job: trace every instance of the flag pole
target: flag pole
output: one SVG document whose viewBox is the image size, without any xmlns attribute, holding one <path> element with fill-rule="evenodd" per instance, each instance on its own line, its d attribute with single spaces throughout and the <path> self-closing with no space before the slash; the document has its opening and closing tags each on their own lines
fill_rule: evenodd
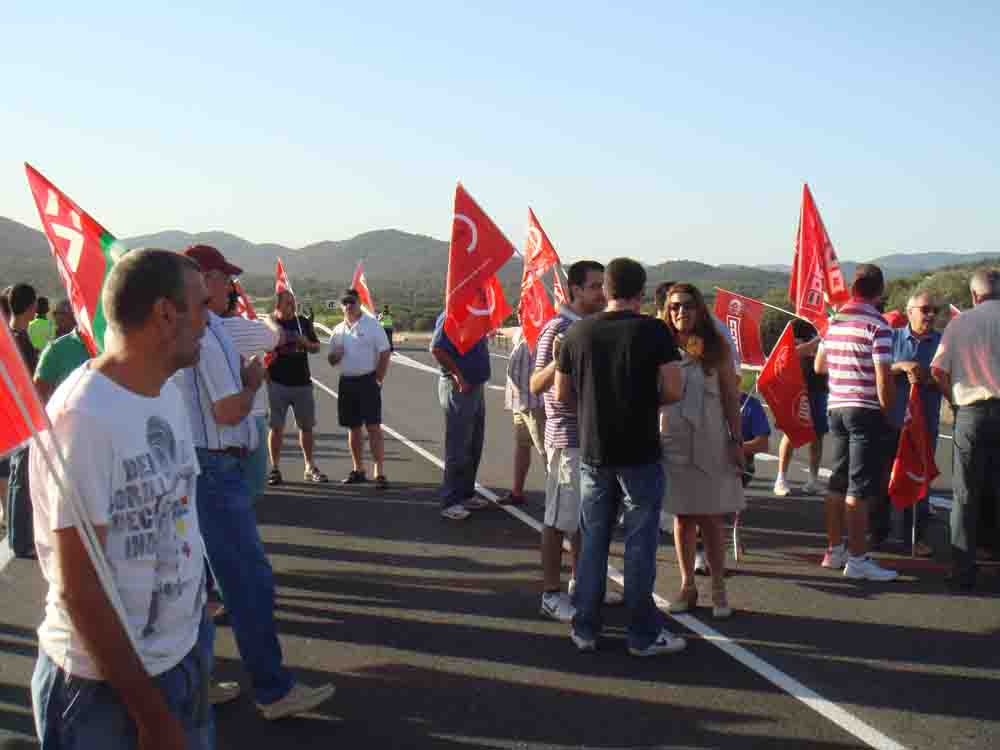
<svg viewBox="0 0 1000 750">
<path fill-rule="evenodd" d="M 138 645 L 130 628 L 119 592 L 114 584 L 109 564 L 101 549 L 100 543 L 93 525 L 82 508 L 80 495 L 75 485 L 72 485 L 73 493 L 67 492 L 67 486 L 53 464 L 52 457 L 45 447 L 24 402 L 5 365 L 0 361 L 0 377 L 12 396 L 21 417 L 30 428 L 35 449 L 40 450 L 47 469 L 54 480 L 61 496 L 68 500 L 75 525 L 100 582 L 135 652 L 139 653 Z M 67 478 L 69 476 L 67 463 L 55 434 L 50 432 L 52 443 L 59 467 Z"/>
<path fill-rule="evenodd" d="M 714 287 L 716 291 L 720 291 L 755 302 L 761 305 L 801 320 L 808 322 L 812 325 L 814 325 L 810 320 L 786 309 L 734 292 L 718 287 Z"/>
</svg>

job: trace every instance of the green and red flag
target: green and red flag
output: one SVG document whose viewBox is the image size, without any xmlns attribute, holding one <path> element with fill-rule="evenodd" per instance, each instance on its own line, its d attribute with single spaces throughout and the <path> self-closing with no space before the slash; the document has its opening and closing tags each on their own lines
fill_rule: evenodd
<svg viewBox="0 0 1000 750">
<path fill-rule="evenodd" d="M 105 280 L 113 265 L 128 250 L 95 220 L 27 162 L 25 166 L 29 184 L 61 278 L 74 311 L 80 335 L 93 356 L 103 351 L 104 339 L 107 325 L 101 301 L 101 291 Z"/>
</svg>

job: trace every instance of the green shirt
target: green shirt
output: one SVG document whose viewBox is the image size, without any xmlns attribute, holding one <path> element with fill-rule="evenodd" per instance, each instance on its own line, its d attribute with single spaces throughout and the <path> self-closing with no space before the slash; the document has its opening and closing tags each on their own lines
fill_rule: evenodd
<svg viewBox="0 0 1000 750">
<path fill-rule="evenodd" d="M 42 353 L 35 371 L 35 378 L 48 384 L 55 388 L 59 386 L 66 377 L 82 364 L 90 359 L 90 354 L 76 330 L 51 342 Z"/>
<path fill-rule="evenodd" d="M 54 326 L 52 322 L 44 318 L 36 318 L 28 323 L 28 334 L 32 344 L 38 352 L 45 349 L 46 345 L 54 339 Z"/>
<path fill-rule="evenodd" d="M 379 322 L 383 328 L 393 328 L 393 319 L 391 315 L 386 313 L 382 313 L 379 317 Z"/>
</svg>

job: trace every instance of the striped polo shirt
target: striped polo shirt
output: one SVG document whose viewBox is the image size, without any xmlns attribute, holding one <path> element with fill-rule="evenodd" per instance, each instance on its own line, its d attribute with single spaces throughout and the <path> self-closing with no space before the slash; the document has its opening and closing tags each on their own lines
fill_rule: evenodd
<svg viewBox="0 0 1000 750">
<path fill-rule="evenodd" d="M 556 399 L 554 386 L 546 390 L 543 397 L 546 415 L 544 442 L 546 449 L 559 448 L 579 448 L 577 414 L 575 409 Z M 553 359 L 553 348 L 555 337 L 560 334 L 564 334 L 571 325 L 580 318 L 570 307 L 562 305 L 558 314 L 544 326 L 536 343 L 535 360 L 534 365 L 536 370 L 545 368 Z"/>
<path fill-rule="evenodd" d="M 878 311 L 871 305 L 852 299 L 841 308 L 829 329 L 822 345 L 825 352 L 829 376 L 829 394 L 828 409 L 833 409 L 854 407 L 880 410 L 876 384 L 875 364 L 892 362 L 892 331 Z"/>
</svg>

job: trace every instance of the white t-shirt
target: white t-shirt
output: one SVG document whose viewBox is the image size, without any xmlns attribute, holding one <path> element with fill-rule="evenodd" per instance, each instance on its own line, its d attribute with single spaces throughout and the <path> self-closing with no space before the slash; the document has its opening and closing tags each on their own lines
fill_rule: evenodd
<svg viewBox="0 0 1000 750">
<path fill-rule="evenodd" d="M 279 331 L 270 327 L 260 320 L 252 320 L 239 316 L 233 316 L 220 319 L 221 323 L 230 337 L 238 353 L 243 357 L 258 356 L 274 350 L 278 346 L 281 336 Z M 266 387 L 262 386 L 255 395 L 253 406 L 250 413 L 251 416 L 263 416 L 267 414 L 269 407 Z"/>
<path fill-rule="evenodd" d="M 55 435 L 65 456 L 70 477 L 63 479 L 68 492 L 77 491 L 93 525 L 108 527 L 105 552 L 143 663 L 150 675 L 158 675 L 178 664 L 195 645 L 205 602 L 204 551 L 196 507 L 196 478 L 199 472 L 188 415 L 176 386 L 167 380 L 158 397 L 145 397 L 129 391 L 85 364 L 74 371 L 54 393 L 47 408 L 53 427 L 41 437 L 47 447 Z M 66 672 L 93 680 L 102 678 L 71 622 L 62 599 L 62 583 L 54 560 L 53 531 L 74 526 L 71 507 L 48 470 L 41 451 L 35 446 L 30 453 L 30 473 L 36 542 L 40 567 L 49 585 L 44 619 L 38 630 L 40 646 Z"/>
<path fill-rule="evenodd" d="M 346 319 L 334 327 L 330 343 L 331 352 L 342 346 L 345 354 L 339 364 L 343 376 L 353 377 L 370 373 L 375 371 L 379 355 L 389 350 L 388 338 L 383 328 L 373 316 L 363 312 L 357 322 L 351 325 Z"/>
</svg>

